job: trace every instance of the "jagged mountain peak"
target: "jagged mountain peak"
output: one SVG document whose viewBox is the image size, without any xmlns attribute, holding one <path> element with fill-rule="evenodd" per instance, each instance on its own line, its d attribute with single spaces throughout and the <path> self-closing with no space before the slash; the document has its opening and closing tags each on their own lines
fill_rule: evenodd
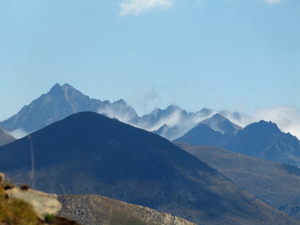
<svg viewBox="0 0 300 225">
<path fill-rule="evenodd" d="M 199 112 L 202 114 L 208 115 L 213 113 L 213 110 L 206 108 L 202 108 Z"/>
<path fill-rule="evenodd" d="M 59 83 L 56 83 L 49 91 L 47 94 L 53 95 L 57 95 L 64 94 L 64 91 L 62 87 Z"/>
<path fill-rule="evenodd" d="M 175 105 L 171 105 L 167 107 L 166 110 L 166 111 L 173 110 L 183 110 L 181 108 Z"/>
<path fill-rule="evenodd" d="M 281 131 L 276 124 L 270 121 L 269 122 L 262 120 L 258 121 L 260 122 L 256 122 L 249 125 L 244 128 L 244 132 L 256 134 L 261 134 L 262 132 L 266 135 L 272 134 L 281 133 Z"/>
<path fill-rule="evenodd" d="M 227 119 L 222 115 L 219 113 L 217 113 L 215 114 L 211 117 L 211 119 L 215 119 L 221 121 L 223 121 Z"/>
<path fill-rule="evenodd" d="M 230 135 L 235 135 L 239 132 L 238 131 L 242 129 L 243 128 L 233 123 L 225 117 L 219 113 L 217 113 L 212 116 L 211 117 L 200 122 L 197 124 L 204 124 L 208 126 L 213 129 L 213 130 L 223 132 L 221 133 L 226 133 Z"/>
<path fill-rule="evenodd" d="M 114 104 L 117 104 L 129 106 L 123 99 L 122 99 L 115 101 Z"/>
</svg>

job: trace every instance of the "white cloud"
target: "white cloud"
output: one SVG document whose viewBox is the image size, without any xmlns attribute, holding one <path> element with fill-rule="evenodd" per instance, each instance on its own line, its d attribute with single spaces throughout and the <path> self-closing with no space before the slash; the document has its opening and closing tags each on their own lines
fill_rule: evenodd
<svg viewBox="0 0 300 225">
<path fill-rule="evenodd" d="M 295 135 L 299 140 L 300 138 L 300 111 L 298 108 L 287 106 L 276 106 L 276 107 L 264 109 L 264 110 L 257 111 L 254 116 L 258 121 L 258 119 L 262 119 L 267 121 L 271 121 L 277 124 L 280 129 L 284 132 L 289 132 L 293 135 Z"/>
<path fill-rule="evenodd" d="M 130 14 L 138 15 L 141 13 L 145 12 L 149 12 L 153 10 L 154 9 L 159 9 L 166 10 L 173 5 L 173 0 L 124 0 L 124 2 L 119 4 L 121 8 L 121 11 L 119 15 L 122 16 Z"/>
<path fill-rule="evenodd" d="M 28 135 L 29 133 L 25 131 L 22 129 L 18 129 L 14 130 L 10 132 L 8 132 L 10 135 L 17 139 L 23 138 L 24 137 Z"/>
<path fill-rule="evenodd" d="M 297 107 L 285 106 L 273 106 L 275 107 L 271 107 L 259 110 L 256 110 L 251 117 L 245 116 L 243 116 L 239 119 L 234 118 L 229 116 L 227 116 L 228 119 L 240 126 L 244 127 L 250 124 L 251 123 L 257 122 L 261 120 L 264 120 L 268 122 L 270 121 L 277 124 L 278 128 L 282 131 L 286 133 L 290 133 L 300 139 L 300 109 L 296 108 Z"/>
</svg>

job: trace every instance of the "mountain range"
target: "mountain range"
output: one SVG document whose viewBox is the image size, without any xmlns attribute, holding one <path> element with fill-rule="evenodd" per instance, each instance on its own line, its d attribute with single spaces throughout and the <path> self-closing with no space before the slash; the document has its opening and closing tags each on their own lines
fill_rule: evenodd
<svg viewBox="0 0 300 225">
<path fill-rule="evenodd" d="M 134 109 L 122 99 L 112 103 L 108 101 L 102 101 L 90 98 L 68 84 L 61 85 L 55 84 L 49 91 L 22 108 L 19 112 L 10 118 L 0 123 L 0 125 L 7 131 L 13 131 L 19 129 L 29 132 L 38 130 L 54 122 L 65 118 L 68 116 L 78 112 L 90 111 L 99 113 L 126 123 L 152 132 L 168 139 L 178 142 L 182 142 L 199 145 L 216 146 L 255 157 L 293 165 L 300 166 L 300 143 L 298 139 L 290 134 L 282 133 L 274 123 L 267 123 L 262 121 L 248 125 L 244 129 L 227 118 L 238 120 L 247 117 L 237 112 L 231 113 L 227 111 L 222 111 L 218 112 L 205 108 L 195 113 L 187 112 L 176 106 L 172 105 L 163 110 L 157 108 L 150 113 L 142 116 L 138 116 Z"/>
<path fill-rule="evenodd" d="M 273 122 L 259 121 L 260 122 L 252 123 L 241 130 L 235 135 L 231 136 L 226 133 L 223 134 L 210 128 L 209 126 L 201 123 L 182 136 L 174 141 L 187 143 L 195 145 L 206 145 L 220 147 L 231 151 L 248 155 L 253 157 L 265 159 L 273 161 L 292 165 L 300 167 L 300 141 L 294 136 L 289 133 L 280 132 L 282 131 Z"/>
<path fill-rule="evenodd" d="M 205 108 L 197 112 L 187 112 L 177 106 L 172 105 L 164 109 L 155 108 L 151 113 L 142 116 L 138 116 L 134 109 L 122 99 L 112 103 L 108 101 L 103 101 L 90 98 L 68 84 L 61 85 L 55 84 L 50 91 L 34 100 L 28 105 L 26 105 L 17 113 L 5 121 L 0 122 L 0 126 L 4 129 L 9 132 L 20 129 L 28 133 L 38 130 L 52 123 L 65 118 L 68 116 L 78 112 L 88 111 L 97 112 L 126 123 L 150 131 L 157 131 L 158 134 L 170 140 L 181 137 L 185 133 L 195 126 L 199 122 L 212 116 L 217 111 Z M 227 117 L 239 119 L 245 116 L 237 112 L 231 113 L 226 111 L 218 112 Z M 230 130 L 230 134 L 241 128 L 235 126 L 234 131 Z M 214 126 L 218 131 L 223 127 L 219 128 Z M 224 132 L 228 132 L 225 128 Z"/>
<path fill-rule="evenodd" d="M 60 121 L 56 122 L 25 137 L 0 147 L 0 170 L 17 183 L 31 183 L 32 187 L 49 193 L 66 194 L 96 194 L 127 202 L 144 206 L 186 219 L 197 224 L 300 224 L 299 222 L 260 201 L 224 176 L 195 157 L 158 135 L 131 126 L 92 112 L 80 112 L 72 115 Z"/>
</svg>

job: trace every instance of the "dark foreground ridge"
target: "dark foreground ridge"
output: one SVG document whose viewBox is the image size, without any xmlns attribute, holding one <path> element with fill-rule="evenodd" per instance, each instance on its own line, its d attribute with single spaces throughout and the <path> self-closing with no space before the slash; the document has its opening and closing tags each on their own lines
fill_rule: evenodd
<svg viewBox="0 0 300 225">
<path fill-rule="evenodd" d="M 84 112 L 75 114 L 35 132 L 28 136 L 1 147 L 0 148 L 0 169 L 16 182 L 25 183 L 31 183 L 33 187 L 48 193 L 65 194 L 96 194 L 127 202 L 149 207 L 176 216 L 184 218 L 189 221 L 200 224 L 300 224 L 300 221 L 296 221 L 256 199 L 250 194 L 204 163 L 160 136 L 148 132 L 92 112 Z M 31 179 L 29 174 L 32 170 L 31 152 L 34 152 L 34 158 L 35 180 Z"/>
</svg>

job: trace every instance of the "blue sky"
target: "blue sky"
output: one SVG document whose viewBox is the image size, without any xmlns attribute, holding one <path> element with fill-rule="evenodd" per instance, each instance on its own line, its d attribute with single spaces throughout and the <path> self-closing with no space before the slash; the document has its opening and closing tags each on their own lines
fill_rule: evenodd
<svg viewBox="0 0 300 225">
<path fill-rule="evenodd" d="M 68 83 L 88 96 L 102 100 L 116 101 L 122 98 L 136 109 L 139 115 L 148 113 L 156 107 L 164 108 L 171 104 L 175 104 L 189 111 L 197 111 L 204 107 L 219 110 L 240 111 L 247 114 L 252 114 L 260 110 L 284 107 L 293 109 L 299 122 L 300 96 L 300 1 L 296 0 L 163 0 L 122 0 L 100 1 L 41 0 L 37 1 L 21 0 L 0 0 L 0 89 L 1 121 L 18 112 L 22 107 L 49 90 L 56 83 Z"/>
</svg>

